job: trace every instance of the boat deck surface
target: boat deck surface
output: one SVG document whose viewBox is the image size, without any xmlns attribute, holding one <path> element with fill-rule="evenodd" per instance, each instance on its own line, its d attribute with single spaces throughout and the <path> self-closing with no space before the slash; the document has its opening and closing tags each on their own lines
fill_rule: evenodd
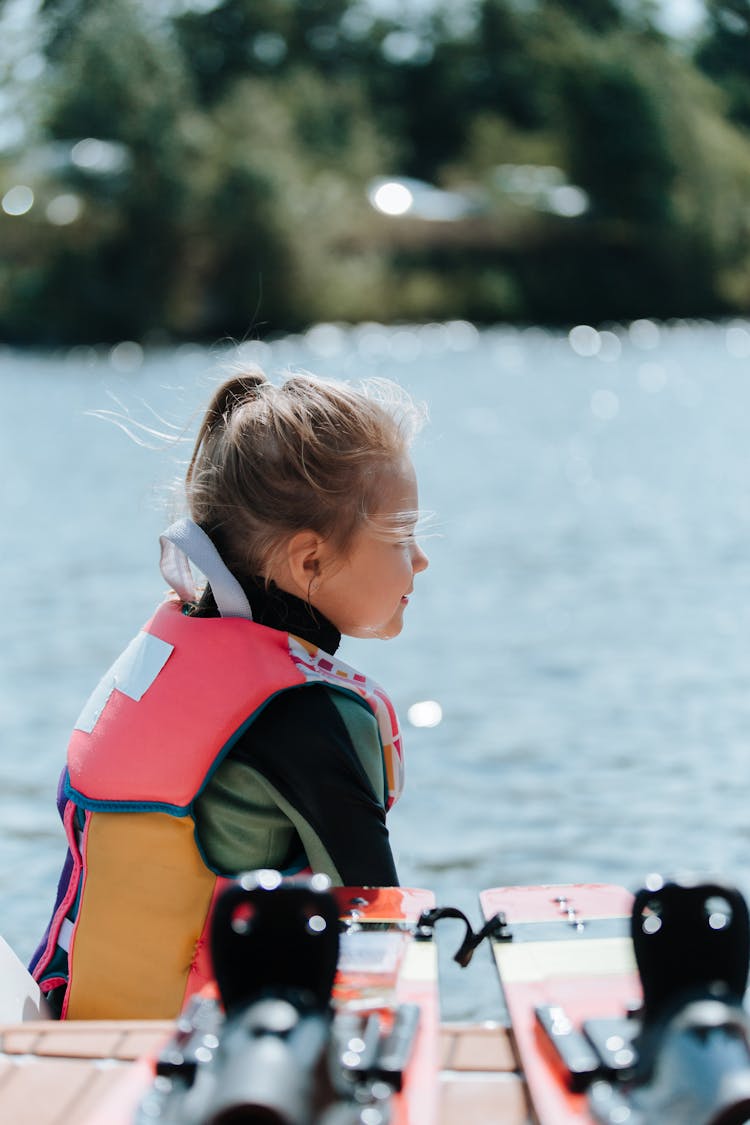
<svg viewBox="0 0 750 1125">
<path fill-rule="evenodd" d="M 43 1021 L 0 1025 L 0 1121 L 5 1125 L 85 1125 L 101 1102 L 109 1098 L 138 1059 L 154 1055 L 173 1029 L 170 1021 L 89 1021 L 61 1023 Z M 469 1024 L 453 1023 L 442 1025 L 440 1040 L 440 1125 L 526 1125 L 528 1118 L 526 1095 L 506 1029 L 498 1023 Z"/>
</svg>

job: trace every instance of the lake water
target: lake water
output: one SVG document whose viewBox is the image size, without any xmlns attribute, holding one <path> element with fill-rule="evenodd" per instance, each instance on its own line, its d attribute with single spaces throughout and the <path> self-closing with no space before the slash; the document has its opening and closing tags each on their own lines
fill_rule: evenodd
<svg viewBox="0 0 750 1125">
<path fill-rule="evenodd" d="M 477 890 L 494 885 L 615 880 L 636 889 L 649 871 L 714 871 L 748 889 L 750 866 L 748 771 L 750 755 L 750 324 L 637 324 L 598 334 L 581 326 L 572 334 L 506 328 L 479 332 L 465 323 L 408 328 L 318 326 L 306 335 L 245 349 L 272 374 L 293 365 L 336 377 L 390 376 L 428 404 L 430 420 L 414 448 L 424 507 L 436 514 L 424 540 L 432 568 L 418 579 L 402 637 L 388 643 L 344 641 L 341 655 L 387 685 L 404 719 L 415 702 L 434 701 L 443 709 L 439 726 L 406 728 L 408 789 L 390 819 L 401 882 L 433 888 L 440 901 L 460 904 L 478 922 Z M 145 425 L 191 430 L 222 364 L 235 358 L 228 349 L 140 350 L 124 344 L 113 351 L 80 349 L 56 356 L 0 352 L 3 638 L 0 654 L 0 874 L 1 932 L 27 958 L 47 918 L 64 846 L 53 797 L 69 731 L 89 690 L 162 596 L 156 536 L 171 516 L 172 486 L 190 446 L 145 448 L 89 412 L 114 409 Z M 442 954 L 443 1012 L 449 1018 L 493 1017 L 499 1005 L 486 953 L 463 974 Z M 455 945 L 461 929 L 444 922 L 443 946 Z"/>
</svg>

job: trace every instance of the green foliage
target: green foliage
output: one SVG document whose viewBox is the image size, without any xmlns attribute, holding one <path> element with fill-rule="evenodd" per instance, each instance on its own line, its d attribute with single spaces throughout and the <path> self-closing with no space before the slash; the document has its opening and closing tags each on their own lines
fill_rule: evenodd
<svg viewBox="0 0 750 1125">
<path fill-rule="evenodd" d="M 624 25 L 625 18 L 619 4 L 613 0 L 546 0 L 546 7 L 562 11 L 572 20 L 588 30 L 597 34 L 604 35 Z"/>
<path fill-rule="evenodd" d="M 349 287 L 352 270 L 345 244 L 348 233 L 369 216 L 360 183 L 375 174 L 385 156 L 375 133 L 366 126 L 356 92 L 307 72 L 298 72 L 280 92 L 276 84 L 266 79 L 244 79 L 210 114 L 195 122 L 193 194 L 190 222 L 184 236 L 194 260 L 201 263 L 199 291 L 186 303 L 200 334 L 244 333 L 283 325 L 292 329 L 329 312 L 320 301 L 336 286 Z M 354 292 L 346 301 L 353 315 L 366 316 L 368 305 L 356 303 Z M 360 129 L 354 133 L 352 121 L 360 120 Z"/>
<path fill-rule="evenodd" d="M 175 20 L 175 33 L 189 67 L 196 80 L 196 87 L 203 103 L 210 105 L 222 98 L 235 81 L 251 76 L 283 75 L 304 60 L 305 65 L 321 73 L 338 74 L 345 68 L 346 40 L 342 33 L 341 22 L 350 6 L 346 0 L 310 0 L 297 4 L 282 0 L 224 0 L 206 13 L 190 12 Z"/>
<path fill-rule="evenodd" d="M 362 0 L 223 0 L 210 9 L 169 16 L 169 6 L 142 0 L 43 0 L 41 31 L 48 68 L 35 88 L 37 131 L 26 151 L 0 153 L 0 197 L 16 183 L 33 187 L 35 205 L 24 215 L 0 214 L 0 337 L 40 343 L 134 337 L 211 338 L 298 329 L 318 319 L 519 319 L 555 322 L 747 311 L 750 306 L 750 69 L 750 0 L 708 0 L 708 27 L 692 61 L 654 28 L 652 0 L 466 0 L 384 17 Z M 369 206 L 366 189 L 373 177 L 397 172 L 467 193 L 475 212 L 453 222 L 380 216 Z M 585 192 L 586 212 L 556 210 L 550 192 L 560 186 Z M 80 160 L 80 142 L 94 139 L 110 161 Z M 0 88 L 13 79 L 10 65 L 0 68 Z M 516 191 L 522 179 L 543 185 Z"/>
<path fill-rule="evenodd" d="M 728 110 L 731 118 L 746 128 L 750 128 L 750 0 L 706 0 L 707 32 L 696 54 L 696 61 L 704 71 L 722 85 L 728 96 Z"/>
<path fill-rule="evenodd" d="M 595 217 L 639 223 L 647 227 L 671 221 L 672 202 L 671 193 L 677 170 L 671 151 L 670 137 L 655 90 L 638 72 L 642 66 L 648 72 L 656 61 L 652 50 L 646 62 L 641 54 L 638 64 L 632 63 L 628 44 L 616 40 L 597 50 L 575 55 L 561 65 L 559 81 L 559 110 L 567 154 L 567 167 L 573 180 L 584 187 L 592 199 Z"/>
<path fill-rule="evenodd" d="M 66 231 L 48 230 L 32 273 L 34 282 L 19 289 L 0 315 L 9 335 L 38 318 L 37 339 L 68 337 L 85 340 L 147 334 L 162 327 L 179 256 L 181 212 L 187 195 L 186 151 L 180 135 L 180 119 L 188 87 L 180 61 L 166 37 L 155 35 L 134 0 L 88 0 L 66 7 L 65 15 L 75 12 L 75 30 L 65 21 L 54 38 L 53 62 L 50 69 L 49 115 L 46 125 L 48 138 L 68 154 L 80 140 L 95 138 L 117 143 L 127 155 L 126 166 L 113 173 L 82 169 L 70 162 L 55 173 L 60 190 L 75 192 L 82 205 L 84 219 L 76 225 L 80 237 L 71 239 Z"/>
</svg>

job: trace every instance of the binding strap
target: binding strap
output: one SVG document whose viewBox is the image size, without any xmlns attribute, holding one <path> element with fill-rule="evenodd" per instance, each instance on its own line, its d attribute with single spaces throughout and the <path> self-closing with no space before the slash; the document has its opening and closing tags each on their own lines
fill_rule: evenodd
<svg viewBox="0 0 750 1125">
<path fill-rule="evenodd" d="M 226 566 L 209 536 L 192 519 L 184 518 L 172 524 L 160 537 L 161 552 L 160 567 L 163 576 L 168 584 L 184 602 L 194 602 L 198 597 L 190 565 L 190 561 L 204 574 L 210 586 L 221 617 L 240 617 L 252 620 L 252 611 L 246 595 L 238 581 Z"/>
<path fill-rule="evenodd" d="M 486 939 L 509 940 L 506 917 L 501 911 L 493 915 L 479 931 L 474 931 L 465 913 L 457 907 L 447 906 L 443 907 L 439 906 L 422 912 L 417 924 L 417 935 L 421 927 L 430 931 L 438 920 L 445 918 L 462 920 L 466 927 L 466 933 L 460 946 L 453 956 L 453 960 L 463 968 L 468 966 L 478 945 Z"/>
</svg>

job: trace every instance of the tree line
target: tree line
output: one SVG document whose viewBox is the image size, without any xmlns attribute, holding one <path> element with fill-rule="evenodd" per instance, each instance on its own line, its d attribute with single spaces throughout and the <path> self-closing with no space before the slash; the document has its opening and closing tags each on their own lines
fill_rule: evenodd
<svg viewBox="0 0 750 1125">
<path fill-rule="evenodd" d="M 361 0 L 223 0 L 213 5 L 145 0 L 42 0 L 35 28 L 36 75 L 23 91 L 23 137 L 0 152 L 0 339 L 23 344 L 233 337 L 294 331 L 318 320 L 433 320 L 450 317 L 486 322 L 596 323 L 632 318 L 743 315 L 750 301 L 750 0 L 707 0 L 705 28 L 688 44 L 660 32 L 650 0 L 463 0 L 387 17 Z M 462 202 L 460 213 L 436 218 L 414 209 L 397 216 L 373 208 L 367 188 L 380 177 L 398 178 L 415 191 L 424 184 Z M 17 61 L 0 71 L 0 95 L 20 81 Z"/>
</svg>

